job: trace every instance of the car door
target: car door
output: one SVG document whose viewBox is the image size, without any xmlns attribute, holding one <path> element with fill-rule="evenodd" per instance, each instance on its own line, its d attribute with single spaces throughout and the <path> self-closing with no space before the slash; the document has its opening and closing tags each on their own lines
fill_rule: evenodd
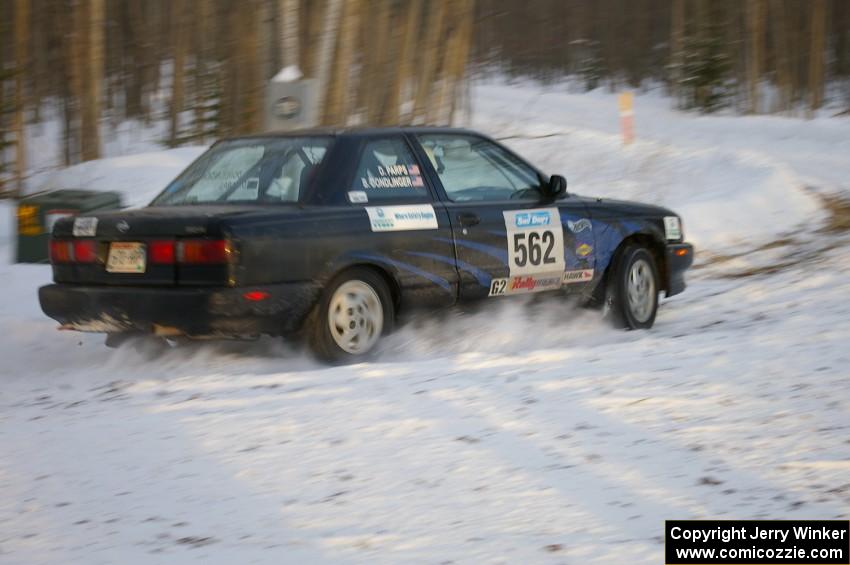
<svg viewBox="0 0 850 565">
<path fill-rule="evenodd" d="M 592 226 L 583 203 L 568 196 L 557 199 L 543 197 L 540 187 L 543 177 L 538 171 L 508 150 L 489 139 L 468 133 L 437 132 L 417 134 L 418 148 L 429 165 L 451 223 L 460 280 L 460 297 L 464 299 L 521 294 L 566 288 L 574 290 L 584 288 L 593 278 L 594 259 Z"/>
<path fill-rule="evenodd" d="M 407 138 L 402 133 L 377 136 L 367 136 L 360 140 L 353 177 L 346 185 L 345 199 L 347 208 L 359 211 L 358 217 L 366 220 L 367 227 L 355 233 L 346 234 L 344 246 L 354 262 L 365 261 L 380 265 L 391 272 L 398 283 L 402 307 L 415 306 L 441 307 L 455 303 L 458 295 L 457 284 L 458 279 L 451 233 L 451 226 L 445 209 L 435 197 L 435 192 L 421 172 L 421 165 Z"/>
</svg>

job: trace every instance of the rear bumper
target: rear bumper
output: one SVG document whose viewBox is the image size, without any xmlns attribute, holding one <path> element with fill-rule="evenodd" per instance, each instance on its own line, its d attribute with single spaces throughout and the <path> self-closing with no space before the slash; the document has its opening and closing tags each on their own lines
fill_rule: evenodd
<svg viewBox="0 0 850 565">
<path fill-rule="evenodd" d="M 667 286 L 666 296 L 672 296 L 680 293 L 684 291 L 686 287 L 684 275 L 686 270 L 693 264 L 694 256 L 694 249 L 692 245 L 688 243 L 683 243 L 679 244 L 670 244 L 666 245 Z"/>
<path fill-rule="evenodd" d="M 161 335 L 184 335 L 196 337 L 245 337 L 263 334 L 282 335 L 299 329 L 319 295 L 319 287 L 311 283 L 288 283 L 266 286 L 231 288 L 118 287 L 68 284 L 51 284 L 39 288 L 39 300 L 44 313 L 58 322 L 66 329 L 103 333 L 138 332 Z M 264 300 L 252 301 L 242 296 L 248 291 L 258 291 L 269 294 Z"/>
</svg>

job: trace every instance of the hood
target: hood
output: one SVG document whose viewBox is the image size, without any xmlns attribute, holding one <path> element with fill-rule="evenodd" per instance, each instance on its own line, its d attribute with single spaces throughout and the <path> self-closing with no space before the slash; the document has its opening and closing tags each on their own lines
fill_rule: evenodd
<svg viewBox="0 0 850 565">
<path fill-rule="evenodd" d="M 592 197 L 587 197 L 576 195 L 571 195 L 586 205 L 591 212 L 593 217 L 605 217 L 614 216 L 622 218 L 632 217 L 649 218 L 657 218 L 661 219 L 665 216 L 676 216 L 677 214 L 666 207 L 624 200 Z"/>
</svg>

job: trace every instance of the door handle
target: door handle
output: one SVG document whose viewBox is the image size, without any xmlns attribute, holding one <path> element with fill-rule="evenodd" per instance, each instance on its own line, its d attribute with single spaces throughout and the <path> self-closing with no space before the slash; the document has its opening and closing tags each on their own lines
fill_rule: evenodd
<svg viewBox="0 0 850 565">
<path fill-rule="evenodd" d="M 476 225 L 480 223 L 480 218 L 477 214 L 468 212 L 463 212 L 456 215 L 460 225 L 464 227 L 470 227 Z"/>
</svg>

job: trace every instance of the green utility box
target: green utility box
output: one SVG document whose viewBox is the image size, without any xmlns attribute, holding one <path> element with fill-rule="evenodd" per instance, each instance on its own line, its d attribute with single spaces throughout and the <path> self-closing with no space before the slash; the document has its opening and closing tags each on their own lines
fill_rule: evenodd
<svg viewBox="0 0 850 565">
<path fill-rule="evenodd" d="M 59 218 L 98 211 L 118 209 L 122 207 L 121 196 L 118 192 L 111 192 L 84 190 L 57 190 L 32 195 L 19 200 L 17 210 L 18 241 L 17 246 L 17 263 L 43 263 L 48 261 L 48 240 L 54 224 Z"/>
</svg>

